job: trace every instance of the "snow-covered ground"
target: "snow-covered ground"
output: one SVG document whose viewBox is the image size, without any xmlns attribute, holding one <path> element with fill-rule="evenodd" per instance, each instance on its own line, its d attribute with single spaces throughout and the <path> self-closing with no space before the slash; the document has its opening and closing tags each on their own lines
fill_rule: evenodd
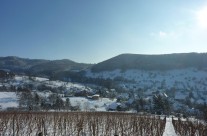
<svg viewBox="0 0 207 136">
<path fill-rule="evenodd" d="M 17 107 L 18 105 L 17 97 L 15 92 L 0 92 L 0 104 L 3 110 L 4 109 L 5 109 L 9 107 Z"/>
<path fill-rule="evenodd" d="M 113 89 L 109 90 L 102 88 L 105 96 L 114 95 L 115 93 L 116 96 L 114 100 L 111 100 L 107 98 L 101 98 L 97 100 L 92 100 L 87 98 L 79 97 L 71 97 L 74 96 L 85 96 L 89 95 L 90 96 L 100 92 L 100 88 L 96 90 L 92 87 L 90 87 L 84 84 L 68 82 L 58 81 L 52 81 L 46 78 L 37 77 L 19 76 L 18 75 L 12 80 L 7 83 L 0 83 L 1 87 L 5 86 L 9 88 L 11 86 L 15 86 L 16 88 L 29 85 L 33 86 L 31 91 L 36 91 L 40 96 L 44 97 L 48 97 L 53 92 L 50 90 L 62 88 L 60 96 L 70 97 L 72 105 L 80 105 L 81 110 L 85 109 L 89 109 L 99 111 L 104 111 L 107 107 L 116 102 L 116 99 L 119 98 L 123 99 L 126 101 L 130 101 L 131 104 L 138 95 L 147 99 L 152 99 L 152 96 L 158 91 L 163 94 L 166 94 L 170 96 L 169 98 L 174 100 L 173 105 L 175 109 L 181 107 L 179 100 L 185 100 L 192 92 L 192 98 L 190 99 L 192 103 L 203 103 L 207 102 L 207 99 L 205 99 L 207 96 L 206 92 L 207 90 L 207 71 L 202 70 L 198 70 L 194 68 L 188 68 L 186 69 L 182 69 L 163 71 L 153 71 L 133 70 L 129 70 L 123 71 L 119 70 L 109 71 L 94 73 L 89 70 L 85 72 L 87 77 L 108 79 L 109 78 L 118 81 L 120 87 L 127 92 L 119 95 L 118 90 Z M 10 105 L 15 107 L 17 104 L 16 102 L 17 98 L 12 99 L 7 97 L 4 98 L 4 94 L 0 100 L 3 109 L 10 106 Z M 130 98 L 127 91 L 133 92 L 135 97 L 134 98 Z M 47 89 L 38 90 L 41 86 L 47 86 Z M 78 92 L 88 92 L 83 95 L 79 95 Z M 111 91 L 114 90 L 114 93 Z"/>
<path fill-rule="evenodd" d="M 65 94 L 70 96 L 70 92 L 75 93 L 83 91 L 92 92 L 94 95 L 96 90 L 95 90 L 85 85 L 77 83 L 66 82 L 60 81 L 52 81 L 46 78 L 36 77 L 20 76 L 16 75 L 15 78 L 10 81 L 6 83 L 0 83 L 1 86 L 7 86 L 9 87 L 11 85 L 16 87 L 21 87 L 26 85 L 29 84 L 34 86 L 32 91 L 37 93 L 37 94 L 43 98 L 48 98 L 53 92 L 49 90 L 38 90 L 38 86 L 44 85 L 53 88 L 63 87 L 64 89 L 64 94 L 59 94 L 64 101 L 68 98 L 69 98 L 72 106 L 79 106 L 80 110 L 83 111 L 106 111 L 107 109 L 110 104 L 116 102 L 116 99 L 103 98 L 101 97 L 96 100 L 91 99 L 86 97 L 78 97 L 72 96 L 68 97 L 64 97 Z M 18 103 L 16 93 L 14 92 L 0 92 L 0 104 L 3 111 L 9 107 L 18 107 Z"/>
<path fill-rule="evenodd" d="M 111 103 L 116 102 L 116 99 L 110 100 L 112 99 L 106 98 L 101 98 L 97 100 L 94 100 L 88 99 L 84 97 L 71 97 L 69 98 L 72 106 L 80 106 L 81 111 L 86 111 L 87 109 L 87 111 L 91 110 L 98 111 L 107 111 L 107 108 Z M 65 97 L 64 100 L 66 99 Z"/>
<path fill-rule="evenodd" d="M 113 103 L 116 102 L 116 99 L 112 99 L 114 100 L 107 98 L 101 98 L 97 100 L 88 99 L 84 97 L 69 97 L 70 101 L 72 106 L 79 106 L 81 111 L 91 111 L 89 110 L 98 111 L 107 111 L 108 106 Z M 17 97 L 15 92 L 0 92 L 0 103 L 2 110 L 4 110 L 10 107 L 18 107 L 19 104 L 18 103 Z M 37 93 L 41 96 L 47 97 L 52 93 L 43 93 L 39 92 Z M 67 99 L 65 98 L 61 98 L 65 101 Z"/>
<path fill-rule="evenodd" d="M 203 81 L 207 81 L 207 71 L 198 70 L 194 68 L 187 68 L 185 69 L 161 71 L 154 71 L 134 70 L 128 70 L 124 71 L 124 72 L 120 70 L 108 71 L 94 73 L 89 70 L 85 72 L 87 77 L 108 79 L 107 78 L 113 79 L 121 77 L 124 79 L 130 80 L 136 83 L 137 86 L 141 87 L 148 86 L 152 86 L 156 87 L 161 85 L 162 84 L 168 88 L 170 88 L 176 86 L 181 89 L 185 88 L 183 87 L 189 88 L 197 86 L 196 87 L 201 91 L 205 91 L 204 87 L 207 85 L 206 82 L 201 82 Z"/>
<path fill-rule="evenodd" d="M 67 89 L 76 88 L 80 90 L 84 90 L 86 87 L 86 86 L 78 83 L 65 82 L 57 80 L 53 81 L 52 81 L 47 78 L 35 77 L 31 77 L 32 80 L 30 80 L 28 76 L 17 76 L 19 75 L 15 76 L 14 81 L 11 83 L 9 84 L 16 85 L 20 85 L 24 83 L 32 83 L 33 85 L 44 84 L 51 87 L 65 87 Z M 87 87 L 89 90 L 90 88 Z"/>
<path fill-rule="evenodd" d="M 164 136 L 177 136 L 177 134 L 175 132 L 172 122 L 172 118 L 166 118 L 166 122 L 165 129 L 163 135 Z"/>
<path fill-rule="evenodd" d="M 152 94 L 152 92 L 161 91 L 168 91 L 170 92 L 167 92 L 172 94 L 174 99 L 178 99 L 176 100 L 182 99 L 182 100 L 189 96 L 189 92 L 192 92 L 193 96 L 192 102 L 202 104 L 206 102 L 207 102 L 207 99 L 205 99 L 207 96 L 206 92 L 207 90 L 207 71 L 203 70 L 199 70 L 195 68 L 188 68 L 184 69 L 169 70 L 163 71 L 156 71 L 150 70 L 152 71 L 142 70 L 130 70 L 122 71 L 118 69 L 113 71 L 96 72 L 94 73 L 89 70 L 86 71 L 86 76 L 88 77 L 95 78 L 110 79 L 115 80 L 119 82 L 119 86 L 126 90 L 132 90 L 135 92 L 140 89 L 144 89 L 143 95 L 147 96 Z M 174 90 L 172 89 L 177 90 L 174 92 L 168 90 Z"/>
</svg>

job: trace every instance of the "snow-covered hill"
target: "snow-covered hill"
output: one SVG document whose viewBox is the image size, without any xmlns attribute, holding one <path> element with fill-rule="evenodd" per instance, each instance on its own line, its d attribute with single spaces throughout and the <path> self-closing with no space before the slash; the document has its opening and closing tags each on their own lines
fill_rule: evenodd
<svg viewBox="0 0 207 136">
<path fill-rule="evenodd" d="M 175 70 L 161 71 L 154 71 L 134 70 L 128 70 L 124 71 L 118 70 L 93 73 L 91 71 L 87 71 L 86 76 L 96 78 L 101 78 L 108 79 L 106 78 L 113 79 L 119 79 L 131 81 L 132 83 L 136 83 L 137 86 L 142 88 L 143 87 L 150 87 L 148 86 L 160 87 L 162 82 L 164 82 L 164 86 L 167 88 L 176 87 L 181 89 L 192 88 L 198 88 L 200 92 L 201 91 L 206 91 L 205 87 L 204 89 L 203 87 L 207 86 L 207 71 L 198 70 L 194 68 L 190 68 L 186 69 Z"/>
<path fill-rule="evenodd" d="M 131 70 L 121 70 L 119 69 L 111 71 L 97 72 L 93 72 L 89 70 L 85 71 L 85 75 L 88 79 L 92 78 L 96 80 L 96 78 L 101 79 L 110 79 L 109 81 L 115 84 L 115 88 L 107 88 L 103 87 L 93 84 L 76 83 L 72 82 L 66 82 L 58 80 L 50 80 L 46 78 L 38 77 L 24 76 L 20 76 L 16 75 L 14 78 L 2 80 L 0 83 L 0 88 L 1 92 L 0 103 L 2 109 L 5 109 L 9 107 L 19 107 L 19 103 L 20 95 L 18 95 L 19 90 L 25 92 L 25 88 L 31 90 L 33 95 L 37 94 L 41 97 L 42 101 L 51 107 L 57 100 L 51 100 L 53 94 L 60 96 L 62 100 L 66 102 L 66 99 L 69 98 L 72 106 L 74 107 L 78 106 L 80 110 L 100 111 L 113 110 L 121 110 L 119 111 L 133 110 L 131 111 L 137 110 L 136 107 L 137 102 L 142 98 L 144 102 L 145 100 L 142 110 L 153 112 L 153 97 L 159 94 L 168 99 L 171 103 L 173 110 L 179 111 L 185 109 L 185 112 L 191 112 L 196 114 L 198 113 L 197 104 L 203 104 L 207 102 L 207 72 L 205 69 L 189 68 L 184 69 L 166 70 L 165 71 L 153 70 L 139 70 L 135 69 Z"/>
<path fill-rule="evenodd" d="M 52 81 L 46 78 L 36 77 L 20 76 L 16 75 L 13 79 L 8 79 L 4 82 L 0 82 L 0 89 L 1 87 L 0 96 L 0 107 L 3 111 L 4 110 L 8 108 L 15 108 L 19 107 L 20 95 L 21 90 L 20 88 L 24 89 L 24 88 L 28 89 L 32 91 L 32 94 L 36 93 L 40 97 L 49 103 L 48 99 L 51 95 L 56 94 L 58 94 L 64 102 L 68 97 L 70 101 L 72 106 L 79 106 L 80 110 L 83 111 L 87 111 L 91 110 L 96 111 L 106 111 L 108 107 L 111 103 L 113 103 L 117 100 L 115 99 L 104 98 L 92 99 L 92 96 L 90 97 L 87 95 L 92 94 L 90 95 L 96 94 L 96 90 L 86 85 L 77 83 L 58 81 Z M 86 95 L 84 96 L 80 96 L 84 93 L 86 93 Z"/>
<path fill-rule="evenodd" d="M 193 101 L 198 101 L 196 102 L 202 103 L 207 102 L 206 98 L 207 96 L 207 71 L 205 70 L 199 70 L 196 68 L 184 68 L 186 69 L 167 70 L 163 71 L 147 70 L 126 70 L 124 71 L 119 69 L 111 71 L 97 72 L 91 72 L 90 70 L 86 71 L 86 76 L 88 77 L 95 78 L 110 79 L 118 82 L 120 87 L 121 87 L 127 90 L 132 90 L 135 92 L 141 89 L 143 89 L 145 95 L 152 94 L 152 92 L 161 91 L 163 91 L 170 94 L 174 92 L 173 97 L 176 99 L 185 99 L 185 97 L 189 96 L 190 91 L 193 95 Z M 171 91 L 175 90 L 175 92 Z"/>
</svg>

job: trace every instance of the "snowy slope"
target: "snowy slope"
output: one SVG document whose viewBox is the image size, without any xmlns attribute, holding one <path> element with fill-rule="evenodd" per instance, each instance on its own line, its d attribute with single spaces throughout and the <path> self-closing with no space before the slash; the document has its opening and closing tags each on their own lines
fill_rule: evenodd
<svg viewBox="0 0 207 136">
<path fill-rule="evenodd" d="M 123 71 L 119 70 L 109 71 L 94 73 L 89 70 L 86 72 L 86 76 L 89 77 L 96 78 L 100 78 L 107 79 L 107 78 L 111 79 L 115 79 L 118 77 L 122 77 L 123 79 L 130 80 L 137 84 L 137 86 L 141 87 L 148 86 L 153 86 L 157 87 L 161 85 L 162 82 L 164 82 L 164 85 L 168 88 L 170 88 L 176 86 L 181 89 L 185 87 L 188 88 L 195 87 L 195 86 L 200 90 L 202 91 L 206 89 L 203 87 L 207 85 L 205 81 L 207 81 L 207 71 L 198 70 L 194 68 L 188 68 L 186 69 L 175 70 L 161 71 L 153 71 L 133 70 L 129 70 Z"/>
<path fill-rule="evenodd" d="M 0 83 L 1 86 L 8 86 L 6 87 L 10 88 L 10 86 L 15 86 L 15 88 L 22 87 L 24 88 L 25 86 L 32 85 L 34 89 L 30 90 L 33 92 L 37 92 L 36 93 L 43 98 L 48 98 L 51 94 L 56 93 L 49 90 L 38 90 L 38 86 L 46 86 L 51 88 L 52 89 L 63 88 L 63 92 L 59 94 L 64 101 L 68 98 L 69 98 L 72 106 L 79 106 L 81 111 L 87 111 L 91 110 L 98 111 L 106 111 L 109 105 L 117 100 L 115 99 L 112 100 L 108 98 L 100 98 L 96 100 L 93 100 L 86 97 L 75 97 L 74 94 L 75 93 L 83 91 L 92 92 L 90 93 L 95 94 L 96 90 L 93 89 L 86 85 L 77 83 L 65 82 L 57 80 L 56 81 L 52 81 L 46 78 L 36 77 L 20 76 L 16 75 L 13 79 L 9 81 L 4 83 Z M 0 92 L 0 106 L 1 104 L 3 110 L 9 107 L 18 107 L 18 103 L 16 94 L 14 89 L 14 92 Z M 73 96 L 68 97 L 71 93 Z"/>
<path fill-rule="evenodd" d="M 119 82 L 119 86 L 125 89 L 126 90 L 132 90 L 136 93 L 140 88 L 144 90 L 144 95 L 149 95 L 156 91 L 168 91 L 171 93 L 169 90 L 175 90 L 177 91 L 173 94 L 175 99 L 183 99 L 187 96 L 189 96 L 189 92 L 192 92 L 195 100 L 198 103 L 202 103 L 207 102 L 206 98 L 207 96 L 206 91 L 207 93 L 207 71 L 205 70 L 199 70 L 195 68 L 187 68 L 183 69 L 169 70 L 164 71 L 146 70 L 130 70 L 122 71 L 118 69 L 117 70 L 100 72 L 96 72 L 94 73 L 89 70 L 86 71 L 86 76 L 89 77 L 94 78 L 111 79 Z"/>
<path fill-rule="evenodd" d="M 18 106 L 17 97 L 15 92 L 0 92 L 0 104 L 3 110 L 4 109 L 5 109 L 9 107 L 17 107 Z"/>
</svg>

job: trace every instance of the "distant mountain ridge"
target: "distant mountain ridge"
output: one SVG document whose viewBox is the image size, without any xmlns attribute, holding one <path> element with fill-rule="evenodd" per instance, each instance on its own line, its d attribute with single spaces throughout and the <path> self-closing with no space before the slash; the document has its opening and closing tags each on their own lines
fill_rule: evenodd
<svg viewBox="0 0 207 136">
<path fill-rule="evenodd" d="M 61 71 L 74 70 L 82 70 L 91 66 L 91 64 L 78 63 L 67 59 L 59 60 L 51 60 L 37 59 L 33 59 L 21 58 L 14 56 L 9 56 L 7 57 L 0 57 L 0 69 L 7 69 L 16 72 L 20 72 L 32 74 L 43 75 L 48 75 L 48 76 L 52 73 L 56 73 Z"/>
<path fill-rule="evenodd" d="M 175 53 L 177 54 L 172 54 L 154 55 L 150 55 L 130 54 L 122 54 L 107 60 L 99 63 L 95 65 L 91 68 L 92 72 L 110 71 L 118 69 L 125 70 L 131 69 L 148 70 L 164 70 L 179 69 L 191 67 L 202 68 L 207 68 L 207 53 Z"/>
<path fill-rule="evenodd" d="M 177 53 L 173 54 L 152 55 L 130 54 L 122 54 L 94 65 L 91 64 L 79 63 L 67 59 L 57 60 L 32 59 L 22 58 L 21 58 L 13 56 L 4 57 L 0 57 L 0 69 L 7 69 L 12 71 L 15 72 L 30 74 L 51 76 L 53 74 L 59 73 L 63 73 L 66 71 L 81 71 L 87 69 L 91 69 L 92 73 L 93 72 L 112 71 L 117 69 L 124 70 L 134 69 L 143 70 L 166 70 L 179 69 L 193 67 L 200 69 L 205 68 L 206 70 L 207 66 L 207 53 Z"/>
</svg>

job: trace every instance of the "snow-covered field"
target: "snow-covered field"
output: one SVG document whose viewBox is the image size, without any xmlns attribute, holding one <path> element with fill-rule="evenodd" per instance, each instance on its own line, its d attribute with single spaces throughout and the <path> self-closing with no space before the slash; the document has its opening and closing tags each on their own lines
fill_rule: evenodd
<svg viewBox="0 0 207 136">
<path fill-rule="evenodd" d="M 63 87 L 64 89 L 64 93 L 69 93 L 69 95 L 72 91 L 74 93 L 84 91 L 94 93 L 95 90 L 89 87 L 82 84 L 76 83 L 67 82 L 59 81 L 50 81 L 50 80 L 46 78 L 36 77 L 20 76 L 16 75 L 15 78 L 7 83 L 0 83 L 0 85 L 8 86 L 9 87 L 11 85 L 17 87 L 15 88 L 24 86 L 28 84 L 32 84 L 34 86 L 32 92 L 36 92 L 39 96 L 43 98 L 47 98 L 52 94 L 54 93 L 49 90 L 43 90 L 41 91 L 37 89 L 39 85 L 44 85 L 53 88 Z M 83 111 L 107 111 L 107 107 L 112 103 L 116 102 L 116 99 L 102 98 L 101 96 L 100 98 L 95 100 L 85 97 L 78 97 L 72 96 L 68 97 L 64 97 L 64 94 L 59 94 L 64 101 L 66 101 L 66 98 L 69 98 L 72 106 L 79 106 L 80 110 Z M 0 92 L 0 103 L 2 110 L 4 110 L 10 107 L 18 107 L 18 103 L 17 99 L 18 99 L 15 92 Z"/>
<path fill-rule="evenodd" d="M 5 87 L 15 86 L 16 88 L 24 86 L 31 85 L 33 92 L 37 92 L 41 97 L 49 97 L 53 92 L 50 90 L 58 90 L 60 87 L 62 90 L 58 92 L 62 99 L 64 100 L 68 97 L 73 107 L 79 105 L 82 111 L 89 110 L 94 111 L 105 111 L 111 106 L 117 105 L 119 103 L 115 101 L 120 98 L 125 101 L 121 101 L 123 106 L 130 103 L 130 104 L 134 102 L 138 95 L 142 97 L 146 100 L 152 100 L 152 96 L 158 91 L 168 97 L 173 101 L 174 110 L 183 106 L 186 106 L 179 102 L 180 101 L 184 100 L 191 95 L 190 101 L 193 103 L 200 104 L 207 102 L 207 92 L 207 72 L 203 70 L 199 70 L 194 68 L 185 69 L 162 71 L 154 71 L 132 70 L 121 71 L 121 70 L 108 71 L 96 73 L 92 73 L 90 70 L 86 71 L 86 76 L 94 78 L 101 78 L 105 79 L 109 78 L 118 81 L 120 87 L 127 91 L 124 93 L 118 93 L 119 90 L 112 89 L 98 88 L 97 90 L 90 86 L 84 84 L 68 82 L 58 81 L 52 81 L 46 78 L 37 77 L 19 76 L 15 76 L 15 78 L 7 83 L 0 83 L 0 87 L 7 86 Z M 0 99 L 0 104 L 4 110 L 8 107 L 18 107 L 17 98 L 14 92 L 12 95 L 5 92 L 2 92 Z M 96 100 L 89 99 L 87 96 L 95 95 L 96 93 L 105 94 L 101 97 Z M 103 98 L 102 97 L 111 97 L 111 96 L 115 99 Z M 80 92 L 87 92 L 82 95 L 78 94 Z M 133 97 L 129 93 L 127 92 L 133 93 Z M 38 89 L 38 88 L 42 87 L 42 90 Z M 43 87 L 46 86 L 46 89 Z"/>
<path fill-rule="evenodd" d="M 9 107 L 17 107 L 18 106 L 17 97 L 15 92 L 0 92 L 0 104 L 3 110 L 4 109 L 5 109 Z"/>
</svg>

